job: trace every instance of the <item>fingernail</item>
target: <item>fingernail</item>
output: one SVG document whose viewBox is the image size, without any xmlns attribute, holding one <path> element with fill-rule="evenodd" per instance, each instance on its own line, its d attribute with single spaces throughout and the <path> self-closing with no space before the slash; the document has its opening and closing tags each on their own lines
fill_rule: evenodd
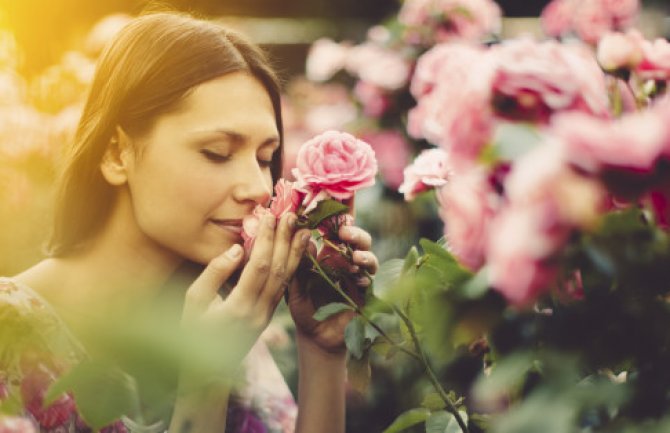
<svg viewBox="0 0 670 433">
<path fill-rule="evenodd" d="M 266 223 L 268 226 L 269 227 L 274 229 L 276 225 L 276 219 L 273 215 L 269 215 L 267 216 L 266 217 Z"/>
<path fill-rule="evenodd" d="M 360 271 L 360 267 L 356 265 L 354 265 L 350 267 L 350 272 L 353 273 L 358 273 Z"/>
<path fill-rule="evenodd" d="M 242 251 L 242 247 L 238 244 L 234 244 L 227 252 L 227 256 L 233 259 L 237 258 L 241 255 Z"/>
<path fill-rule="evenodd" d="M 307 245 L 311 237 L 310 233 L 306 233 L 308 232 L 304 233 L 303 232 L 301 239 L 302 244 L 305 246 Z"/>
<path fill-rule="evenodd" d="M 291 229 L 295 228 L 296 220 L 297 219 L 295 215 L 289 215 L 288 220 L 288 224 Z"/>
</svg>

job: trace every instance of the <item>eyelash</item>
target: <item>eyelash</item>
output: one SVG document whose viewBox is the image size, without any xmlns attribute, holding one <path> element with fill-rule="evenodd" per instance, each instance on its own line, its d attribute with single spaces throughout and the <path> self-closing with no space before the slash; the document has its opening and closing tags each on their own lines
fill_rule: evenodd
<svg viewBox="0 0 670 433">
<path fill-rule="evenodd" d="M 200 152 L 209 160 L 216 163 L 221 163 L 229 161 L 231 158 L 231 156 L 226 156 L 204 149 Z M 273 161 L 271 160 L 258 160 L 260 166 L 264 168 L 271 168 Z"/>
</svg>

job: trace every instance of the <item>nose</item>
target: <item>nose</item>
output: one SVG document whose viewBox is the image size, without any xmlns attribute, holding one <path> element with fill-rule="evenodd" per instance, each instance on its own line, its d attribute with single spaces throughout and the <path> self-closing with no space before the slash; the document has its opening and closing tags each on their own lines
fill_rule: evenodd
<svg viewBox="0 0 670 433">
<path fill-rule="evenodd" d="M 246 169 L 239 172 L 236 186 L 234 192 L 234 198 L 239 202 L 253 202 L 257 204 L 265 205 L 270 201 L 272 194 L 272 179 L 268 170 L 263 170 L 254 157 L 254 164 L 249 164 Z"/>
</svg>

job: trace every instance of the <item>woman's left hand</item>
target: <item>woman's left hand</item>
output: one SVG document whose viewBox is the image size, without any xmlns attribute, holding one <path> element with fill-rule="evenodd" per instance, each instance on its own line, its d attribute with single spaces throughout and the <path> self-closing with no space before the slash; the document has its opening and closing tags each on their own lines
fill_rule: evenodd
<svg viewBox="0 0 670 433">
<path fill-rule="evenodd" d="M 308 293 L 304 286 L 305 280 L 311 273 L 311 261 L 307 261 L 303 270 L 297 273 L 289 288 L 288 305 L 300 338 L 311 340 L 312 345 L 330 353 L 343 353 L 346 349 L 344 342 L 344 330 L 355 313 L 349 310 L 334 315 L 322 321 L 317 321 L 313 317 L 318 308 L 330 302 L 344 302 L 332 287 L 318 287 L 319 294 Z M 340 268 L 344 267 L 349 278 L 340 281 L 345 283 L 342 288 L 348 295 L 360 305 L 364 302 L 365 292 L 370 286 L 372 282 L 366 274 L 373 275 L 378 270 L 378 258 L 370 251 L 371 245 L 371 235 L 357 226 L 341 226 L 338 233 L 341 240 L 348 243 L 354 251 L 352 256 L 353 266 L 348 264 L 341 254 L 329 247 L 324 247 L 319 254 L 318 261 L 325 260 L 327 264 Z M 314 247 L 307 252 L 314 255 Z"/>
</svg>

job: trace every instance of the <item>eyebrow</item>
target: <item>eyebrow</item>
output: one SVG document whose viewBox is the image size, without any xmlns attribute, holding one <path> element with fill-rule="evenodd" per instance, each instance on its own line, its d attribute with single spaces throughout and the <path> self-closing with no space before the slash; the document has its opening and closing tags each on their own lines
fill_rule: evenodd
<svg viewBox="0 0 670 433">
<path fill-rule="evenodd" d="M 198 133 L 207 134 L 212 133 L 221 135 L 225 137 L 232 142 L 237 145 L 244 143 L 248 140 L 248 136 L 241 134 L 237 132 L 225 129 L 216 129 L 212 130 L 208 130 L 198 131 Z M 272 136 L 265 139 L 261 144 L 259 148 L 268 146 L 269 145 L 279 144 L 280 140 L 279 136 Z"/>
</svg>

